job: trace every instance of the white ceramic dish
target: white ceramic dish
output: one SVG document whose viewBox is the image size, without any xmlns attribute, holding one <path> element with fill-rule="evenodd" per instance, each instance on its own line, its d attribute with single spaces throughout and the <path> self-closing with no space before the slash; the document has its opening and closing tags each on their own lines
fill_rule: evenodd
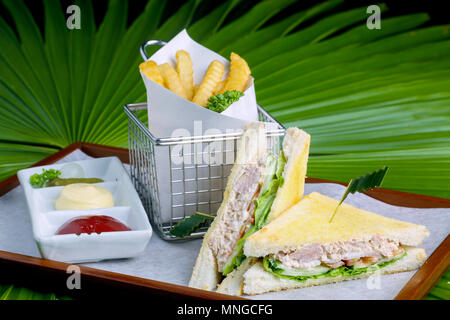
<svg viewBox="0 0 450 320">
<path fill-rule="evenodd" d="M 23 187 L 31 219 L 34 237 L 43 258 L 71 263 L 80 263 L 119 258 L 130 258 L 138 255 L 144 251 L 152 235 L 152 230 L 144 208 L 134 187 L 120 160 L 116 157 L 108 157 L 73 162 L 82 166 L 87 178 L 101 178 L 105 182 L 96 184 L 110 191 L 114 198 L 114 207 L 88 210 L 55 210 L 53 203 L 59 196 L 63 187 L 33 188 L 29 182 L 30 177 L 36 173 L 42 173 L 42 169 L 61 169 L 65 164 L 55 164 L 21 170 L 17 173 L 19 180 Z M 70 219 L 88 215 L 106 215 L 117 219 L 132 229 L 131 231 L 109 232 L 75 235 L 77 234 L 55 235 L 58 228 Z"/>
</svg>

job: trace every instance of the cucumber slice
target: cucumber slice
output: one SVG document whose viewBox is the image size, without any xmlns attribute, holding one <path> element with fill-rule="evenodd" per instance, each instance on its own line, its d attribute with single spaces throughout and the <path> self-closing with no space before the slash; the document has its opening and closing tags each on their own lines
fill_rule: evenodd
<svg viewBox="0 0 450 320">
<path fill-rule="evenodd" d="M 283 275 L 294 276 L 308 276 L 322 274 L 327 272 L 331 269 L 330 268 L 323 266 L 320 265 L 318 266 L 306 269 L 300 268 L 288 268 L 284 266 L 283 267 L 283 271 L 279 273 Z"/>
</svg>

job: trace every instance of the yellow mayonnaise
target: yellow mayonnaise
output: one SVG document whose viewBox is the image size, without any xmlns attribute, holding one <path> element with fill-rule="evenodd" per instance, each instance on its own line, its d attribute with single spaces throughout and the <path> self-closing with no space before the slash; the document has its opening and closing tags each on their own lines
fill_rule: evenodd
<svg viewBox="0 0 450 320">
<path fill-rule="evenodd" d="M 112 195 L 109 191 L 102 187 L 86 183 L 77 183 L 68 185 L 63 188 L 60 196 L 54 203 L 56 210 L 83 210 L 101 208 L 110 207 L 114 206 L 114 200 Z"/>
</svg>

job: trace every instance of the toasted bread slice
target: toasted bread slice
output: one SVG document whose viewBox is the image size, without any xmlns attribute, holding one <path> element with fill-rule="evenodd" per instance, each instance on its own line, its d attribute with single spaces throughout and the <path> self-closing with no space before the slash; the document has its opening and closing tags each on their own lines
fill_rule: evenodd
<svg viewBox="0 0 450 320">
<path fill-rule="evenodd" d="M 423 226 L 397 220 L 389 218 L 357 208 L 345 203 L 341 205 L 333 221 L 329 223 L 330 216 L 338 205 L 338 201 L 315 192 L 313 192 L 280 216 L 280 217 L 249 237 L 244 246 L 244 254 L 249 257 L 262 257 L 282 251 L 287 251 L 305 245 L 316 243 L 330 243 L 355 239 L 365 240 L 375 235 L 384 237 L 396 241 L 405 246 L 417 246 L 429 235 L 429 231 Z"/>
<path fill-rule="evenodd" d="M 262 122 L 248 124 L 245 128 L 236 157 L 236 161 L 232 168 L 223 197 L 223 200 L 215 218 L 205 236 L 190 279 L 189 286 L 197 288 L 211 291 L 216 289 L 221 277 L 218 270 L 217 262 L 208 244 L 208 240 L 218 227 L 221 220 L 221 216 L 227 211 L 230 204 L 229 199 L 230 191 L 245 164 L 253 161 L 257 161 L 259 157 L 267 151 L 267 143 L 265 126 Z"/>
<path fill-rule="evenodd" d="M 283 143 L 283 151 L 287 160 L 285 168 L 282 175 L 284 179 L 284 184 L 278 189 L 275 200 L 271 208 L 270 214 L 267 221 L 269 222 L 275 219 L 286 210 L 302 199 L 304 191 L 304 186 L 307 168 L 307 163 L 309 155 L 310 135 L 298 128 L 290 128 L 286 130 L 286 134 Z"/>
</svg>

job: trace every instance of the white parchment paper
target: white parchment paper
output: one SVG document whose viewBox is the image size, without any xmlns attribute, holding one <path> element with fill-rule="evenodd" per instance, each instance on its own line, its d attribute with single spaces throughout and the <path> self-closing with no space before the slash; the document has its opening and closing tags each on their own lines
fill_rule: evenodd
<svg viewBox="0 0 450 320">
<path fill-rule="evenodd" d="M 171 243 L 163 241 L 155 234 L 151 239 L 145 252 L 137 258 L 102 261 L 83 265 L 99 269 L 182 285 L 187 285 L 202 241 L 201 239 L 183 242 Z M 372 280 L 369 284 L 367 279 L 347 281 L 321 286 L 271 293 L 249 297 L 253 299 L 393 299 L 412 276 L 415 272 L 408 272 L 381 276 L 378 282 Z M 392 206 L 371 198 L 363 194 L 355 194 L 348 197 L 345 202 L 353 205 L 388 217 L 425 225 L 429 230 L 431 234 L 424 242 L 422 246 L 429 257 L 450 232 L 450 209 L 417 209 Z M 40 256 L 32 235 L 31 224 L 21 185 L 0 198 L 0 250 L 38 257 Z M 339 200 L 346 188 L 335 184 L 305 184 L 305 194 L 316 191 Z M 59 161 L 64 162 L 87 159 L 87 155 L 78 150 Z"/>
<path fill-rule="evenodd" d="M 246 123 L 258 121 L 257 105 L 253 77 L 249 80 L 243 96 L 221 113 L 217 113 L 183 98 L 149 79 L 141 72 L 142 77 L 147 91 L 148 115 L 150 132 L 157 138 L 163 138 L 177 136 L 176 132 L 180 132 L 180 129 L 186 130 L 189 136 L 203 135 L 203 132 L 198 133 L 198 123 L 201 123 L 203 131 L 213 135 L 217 131 L 224 133 L 234 132 L 241 129 Z M 188 52 L 193 62 L 193 70 L 194 84 L 199 86 L 212 60 L 218 60 L 224 64 L 225 70 L 222 80 L 228 76 L 230 62 L 220 55 L 196 42 L 183 30 L 149 58 L 159 64 L 168 63 L 176 68 L 176 52 L 181 49 Z"/>
</svg>

